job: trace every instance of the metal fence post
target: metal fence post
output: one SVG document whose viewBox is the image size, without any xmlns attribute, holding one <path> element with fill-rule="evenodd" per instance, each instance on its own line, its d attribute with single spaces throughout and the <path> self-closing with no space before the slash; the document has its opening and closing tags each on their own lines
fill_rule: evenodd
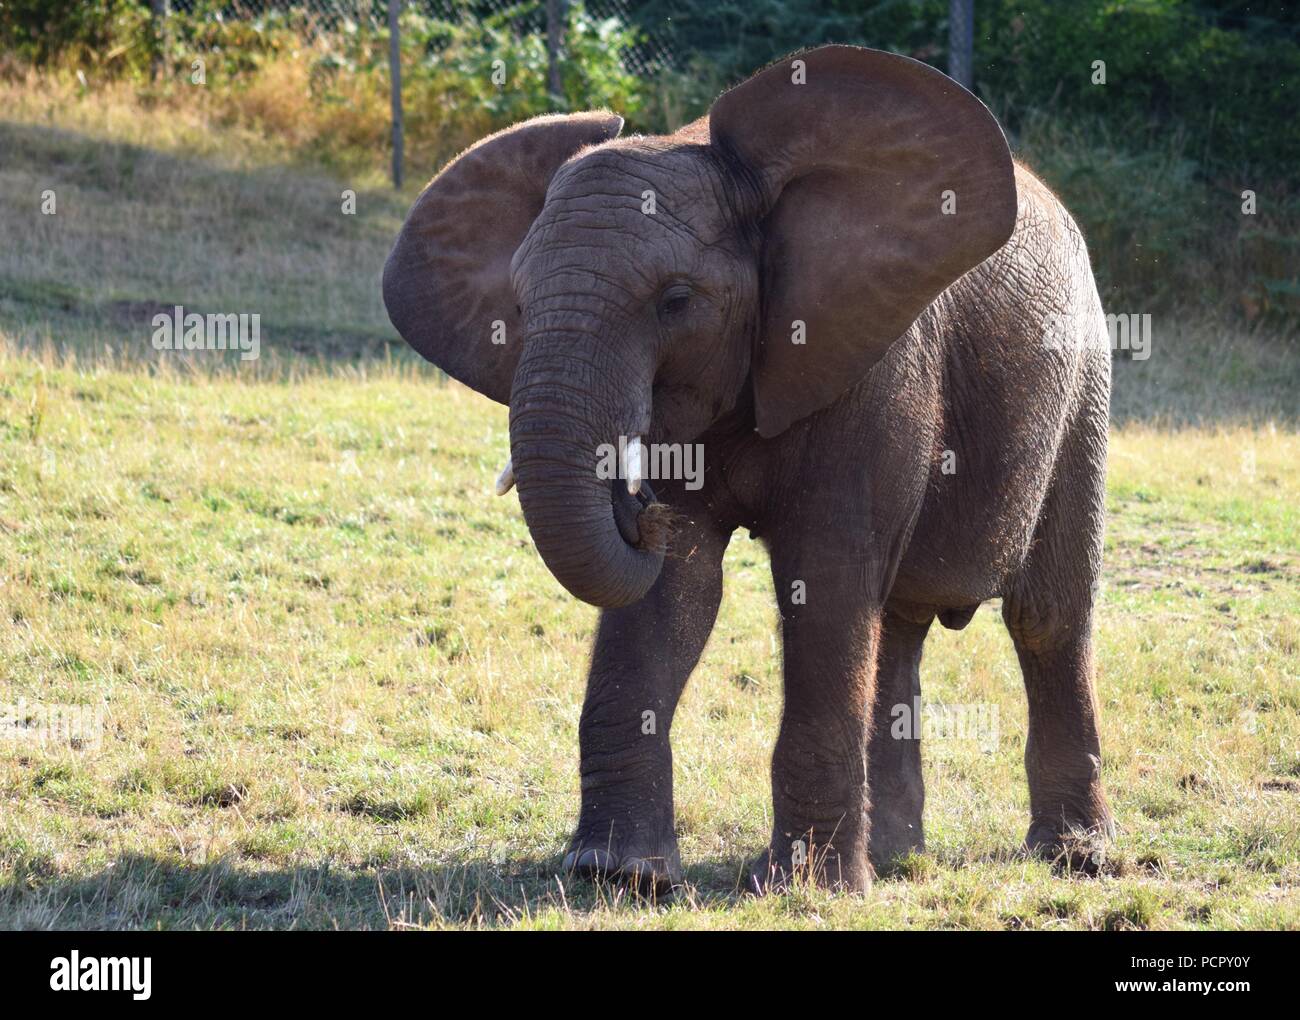
<svg viewBox="0 0 1300 1020">
<path fill-rule="evenodd" d="M 547 0 L 546 8 L 547 16 L 548 86 L 548 91 L 554 104 L 559 106 L 563 101 L 564 95 L 560 64 L 560 52 L 565 31 L 565 0 Z"/>
<path fill-rule="evenodd" d="M 392 115 L 392 173 L 394 188 L 401 190 L 403 177 L 403 118 L 401 88 L 399 17 L 402 0 L 388 0 L 389 50 Z"/>
<path fill-rule="evenodd" d="M 165 44 L 166 22 L 168 14 L 168 0 L 150 0 L 150 20 L 153 39 L 153 50 L 150 63 L 151 79 L 156 81 L 161 73 Z"/>
<path fill-rule="evenodd" d="M 968 89 L 973 88 L 973 33 L 974 23 L 973 6 L 974 0 L 950 0 L 949 31 L 949 76 Z"/>
</svg>

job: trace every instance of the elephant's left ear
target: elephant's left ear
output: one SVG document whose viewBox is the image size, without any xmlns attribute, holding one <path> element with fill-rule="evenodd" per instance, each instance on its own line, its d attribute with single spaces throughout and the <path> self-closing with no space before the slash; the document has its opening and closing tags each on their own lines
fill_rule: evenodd
<svg viewBox="0 0 1300 1020">
<path fill-rule="evenodd" d="M 760 434 L 773 437 L 801 418 L 829 405 L 873 366 L 941 291 L 1004 244 L 1012 232 L 1018 207 L 1013 165 L 1004 135 L 988 108 L 953 80 L 923 63 L 890 53 L 846 46 L 829 46 L 796 55 L 771 66 L 718 98 L 710 113 L 711 141 L 757 181 L 764 236 L 763 268 L 764 308 L 753 368 L 757 422 Z"/>
<path fill-rule="evenodd" d="M 540 116 L 483 139 L 450 163 L 425 187 L 408 216 L 383 271 L 383 295 L 389 317 L 403 338 L 423 356 L 455 378 L 498 402 L 509 403 L 514 371 L 521 353 L 518 314 L 510 278 L 510 259 L 544 205 L 546 190 L 557 169 L 582 148 L 614 139 L 622 128 L 623 118 L 607 112 Z"/>
</svg>

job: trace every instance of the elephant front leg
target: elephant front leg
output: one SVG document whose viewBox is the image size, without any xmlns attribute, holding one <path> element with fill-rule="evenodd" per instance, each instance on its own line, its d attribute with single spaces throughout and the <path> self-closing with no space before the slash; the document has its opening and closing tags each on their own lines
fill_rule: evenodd
<svg viewBox="0 0 1300 1020">
<path fill-rule="evenodd" d="M 750 867 L 750 889 L 759 892 L 782 888 L 794 877 L 802 875 L 829 887 L 862 890 L 870 885 L 873 873 L 868 854 L 870 820 L 867 781 L 868 747 L 881 619 L 879 607 L 849 593 L 843 583 L 827 578 L 805 580 L 804 603 L 788 596 L 801 580 L 795 572 L 775 568 L 778 590 L 782 594 L 785 702 L 772 768 L 774 826 L 769 849 Z"/>
<path fill-rule="evenodd" d="M 631 641 L 631 634 L 613 621 L 603 620 L 580 724 L 581 805 L 578 823 L 564 860 L 564 870 L 589 877 L 625 880 L 639 887 L 665 888 L 681 881 L 681 865 L 674 828 L 671 751 L 667 732 L 686 677 L 651 668 L 642 674 L 626 665 L 607 662 L 616 647 Z"/>
<path fill-rule="evenodd" d="M 716 617 L 722 590 L 721 560 L 729 535 L 700 514 L 700 520 L 687 520 L 675 536 L 657 583 L 640 603 L 601 614 L 580 724 L 581 806 L 578 824 L 564 860 L 564 870 L 591 877 L 619 879 L 644 891 L 668 889 L 683 877 L 674 826 L 672 758 L 669 736 L 676 705 L 706 643 Z"/>
</svg>

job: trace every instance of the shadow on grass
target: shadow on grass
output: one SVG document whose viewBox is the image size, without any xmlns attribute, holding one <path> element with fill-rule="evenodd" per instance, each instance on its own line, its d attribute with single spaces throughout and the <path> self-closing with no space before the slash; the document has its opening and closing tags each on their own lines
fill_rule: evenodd
<svg viewBox="0 0 1300 1020">
<path fill-rule="evenodd" d="M 176 153 L 51 127 L 0 121 L 0 149 L 9 198 L 0 201 L 0 231 L 29 239 L 0 253 L 0 328 L 28 347 L 48 339 L 87 358 L 111 345 L 117 356 L 152 360 L 152 317 L 180 305 L 189 313 L 259 313 L 263 353 L 349 360 L 383 359 L 404 346 L 388 323 L 379 294 L 379 273 L 410 201 L 387 190 L 355 190 L 353 213 L 343 211 L 346 182 L 313 167 L 288 164 L 242 167 L 211 155 Z M 48 192 L 58 201 L 54 213 L 33 216 Z"/>
<path fill-rule="evenodd" d="M 561 857 L 520 857 L 497 862 L 443 863 L 422 867 L 335 868 L 328 865 L 261 869 L 256 861 L 223 858 L 204 865 L 188 865 L 150 855 L 125 854 L 90 877 L 60 878 L 40 864 L 19 864 L 12 879 L 0 887 L 0 929 L 321 929 L 344 928 L 393 929 L 450 926 L 492 927 L 524 924 L 583 926 L 584 915 L 664 909 L 673 907 L 730 906 L 744 898 L 737 881 L 745 864 L 741 858 L 704 862 L 686 869 L 686 885 L 672 897 L 656 900 L 640 899 L 621 886 L 587 881 L 560 873 Z"/>
</svg>

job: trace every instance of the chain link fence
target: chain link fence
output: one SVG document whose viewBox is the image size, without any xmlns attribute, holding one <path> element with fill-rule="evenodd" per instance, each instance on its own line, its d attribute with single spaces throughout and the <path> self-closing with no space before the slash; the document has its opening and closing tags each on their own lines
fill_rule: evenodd
<svg viewBox="0 0 1300 1020">
<path fill-rule="evenodd" d="M 276 15 L 293 20 L 296 28 L 308 34 L 347 32 L 359 27 L 390 35 L 389 63 L 392 98 L 392 181 L 400 189 L 404 176 L 404 121 L 398 15 L 409 10 L 435 21 L 459 24 L 467 20 L 502 19 L 519 38 L 538 36 L 545 38 L 549 63 L 548 84 L 552 96 L 561 93 L 561 67 L 565 59 L 565 34 L 571 3 L 567 0 L 233 0 L 215 4 L 208 0 L 149 0 L 152 17 L 160 32 L 169 15 L 215 16 L 226 22 L 239 20 L 254 21 Z M 642 79 L 674 66 L 670 49 L 638 26 L 624 0 L 580 0 L 587 17 L 598 22 L 617 20 L 622 28 L 633 28 L 635 41 L 614 55 L 626 71 Z"/>
<path fill-rule="evenodd" d="M 303 14 L 309 30 L 336 31 L 353 24 L 386 31 L 389 0 L 231 0 L 217 8 L 223 19 L 256 19 L 274 13 Z M 479 18 L 515 12 L 518 16 L 515 23 L 522 34 L 546 34 L 549 4 L 542 0 L 394 0 L 405 10 L 412 10 L 431 18 L 454 22 L 466 18 Z M 629 72 L 643 77 L 674 66 L 672 49 L 664 40 L 638 26 L 638 42 L 620 55 L 621 62 Z M 629 26 L 637 24 L 624 0 L 581 0 L 588 14 L 598 20 L 614 18 Z M 203 0 L 165 0 L 165 11 L 188 13 L 212 8 Z M 556 6 L 561 18 L 570 0 L 561 0 Z"/>
</svg>

